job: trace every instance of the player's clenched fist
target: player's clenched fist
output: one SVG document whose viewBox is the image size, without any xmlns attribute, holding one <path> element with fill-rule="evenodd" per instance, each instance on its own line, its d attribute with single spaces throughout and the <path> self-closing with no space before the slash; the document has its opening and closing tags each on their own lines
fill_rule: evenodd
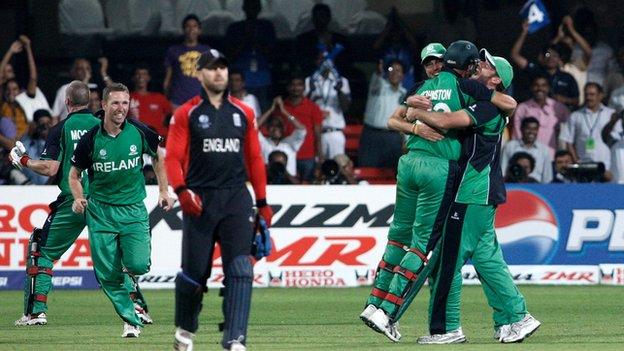
<svg viewBox="0 0 624 351">
<path fill-rule="evenodd" d="M 185 189 L 178 192 L 178 196 L 182 209 L 184 213 L 196 217 L 201 215 L 202 211 L 202 201 L 200 197 L 190 189 Z"/>
<path fill-rule="evenodd" d="M 80 214 L 84 213 L 88 203 L 86 199 L 82 198 L 76 198 L 73 203 L 72 206 L 72 211 L 78 214 Z"/>
</svg>

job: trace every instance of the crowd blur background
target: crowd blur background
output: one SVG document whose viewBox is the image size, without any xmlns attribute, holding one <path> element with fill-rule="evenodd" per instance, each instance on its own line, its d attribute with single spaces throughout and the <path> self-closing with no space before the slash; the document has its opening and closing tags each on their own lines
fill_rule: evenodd
<svg viewBox="0 0 624 351">
<path fill-rule="evenodd" d="M 253 107 L 261 129 L 260 139 L 270 184 L 393 184 L 397 162 L 404 150 L 404 136 L 386 129 L 386 121 L 414 83 L 426 78 L 423 67 L 430 58 L 421 58 L 421 49 L 433 41 L 446 46 L 457 39 L 467 39 L 499 56 L 507 57 L 514 66 L 515 78 L 509 93 L 521 103 L 510 118 L 502 149 L 502 172 L 509 183 L 624 182 L 624 23 L 624 8 L 618 0 L 592 1 L 538 1 L 541 10 L 528 15 L 549 18 L 538 31 L 519 14 L 526 0 L 323 0 L 7 0 L 0 3 L 0 19 L 4 25 L 0 37 L 0 184 L 47 184 L 55 180 L 12 168 L 7 155 L 16 140 L 22 140 L 33 159 L 41 155 L 49 129 L 67 117 L 64 89 L 73 78 L 87 82 L 92 90 L 90 110 L 99 111 L 102 88 L 114 81 L 128 85 L 132 92 L 129 114 L 166 136 L 168 122 L 174 109 L 199 92 L 199 82 L 194 78 L 195 60 L 204 51 L 214 48 L 224 53 L 230 62 L 230 93 Z M 145 170 L 147 183 L 155 181 L 148 164 Z"/>
</svg>

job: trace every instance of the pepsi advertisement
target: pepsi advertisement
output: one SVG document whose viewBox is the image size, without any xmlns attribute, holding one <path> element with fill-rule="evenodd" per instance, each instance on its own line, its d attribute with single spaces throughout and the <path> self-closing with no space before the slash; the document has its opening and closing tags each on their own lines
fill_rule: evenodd
<svg viewBox="0 0 624 351">
<path fill-rule="evenodd" d="M 507 184 L 507 202 L 498 208 L 495 224 L 498 238 L 508 264 L 513 265 L 595 265 L 603 263 L 624 263 L 624 187 L 620 185 L 606 184 L 594 185 L 588 184 L 517 185 Z"/>
</svg>

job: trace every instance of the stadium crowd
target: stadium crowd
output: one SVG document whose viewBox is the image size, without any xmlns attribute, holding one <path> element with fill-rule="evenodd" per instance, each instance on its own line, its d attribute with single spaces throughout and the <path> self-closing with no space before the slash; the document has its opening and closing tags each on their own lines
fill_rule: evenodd
<svg viewBox="0 0 624 351">
<path fill-rule="evenodd" d="M 244 18 L 221 26 L 227 39 L 224 51 L 230 63 L 229 93 L 248 104 L 254 111 L 261 131 L 260 140 L 270 184 L 353 184 L 393 182 L 393 173 L 404 150 L 404 137 L 386 127 L 388 119 L 413 84 L 425 77 L 421 72 L 435 57 L 417 57 L 421 47 L 394 8 L 385 20 L 385 26 L 377 26 L 379 34 L 372 46 L 379 56 L 369 81 L 363 118 L 347 115 L 354 93 L 346 74 L 351 68 L 351 51 L 348 37 L 336 31 L 330 6 L 320 3 L 313 7 L 295 42 L 296 69 L 291 69 L 283 87 L 275 88 L 278 80 L 272 76 L 272 57 L 278 38 L 285 36 L 283 23 L 278 19 L 260 15 L 262 8 L 260 0 L 243 1 Z M 598 25 L 590 9 L 582 7 L 562 19 L 555 36 L 537 57 L 525 57 L 522 50 L 526 42 L 532 40 L 527 23 L 520 28 L 518 37 L 508 53 L 497 53 L 510 57 L 516 71 L 525 73 L 531 79 L 528 86 L 515 85 L 511 92 L 530 91 L 530 98 L 520 102 L 515 112 L 510 118 L 502 150 L 502 168 L 507 182 L 545 183 L 596 182 L 624 183 L 624 46 L 615 50 L 597 37 Z M 9 46 L 0 63 L 0 184 L 46 184 L 55 181 L 28 171 L 14 169 L 7 157 L 16 140 L 21 140 L 31 158 L 38 159 L 42 152 L 49 129 L 68 115 L 65 106 L 65 85 L 60 86 L 53 101 L 48 99 L 38 87 L 39 78 L 31 40 L 22 34 Z M 149 65 L 137 64 L 133 71 L 130 113 L 166 138 L 169 120 L 174 110 L 200 91 L 195 62 L 201 54 L 211 48 L 211 43 L 199 42 L 203 25 L 217 26 L 194 14 L 187 14 L 181 21 L 184 41 L 163 52 L 165 76 L 161 85 L 153 83 Z M 100 93 L 103 87 L 130 77 L 111 77 L 108 72 L 109 63 L 106 57 L 98 58 L 96 75 L 89 59 L 78 57 L 73 62 L 70 73 L 72 78 L 87 83 L 91 91 L 90 109 L 95 112 L 101 109 Z M 17 77 L 12 64 L 16 55 L 26 55 L 29 78 Z M 155 185 L 155 176 L 148 161 L 145 171 L 147 182 Z M 271 96 L 271 91 L 285 91 L 283 95 Z M 458 21 L 455 25 L 469 27 L 469 23 Z"/>
</svg>

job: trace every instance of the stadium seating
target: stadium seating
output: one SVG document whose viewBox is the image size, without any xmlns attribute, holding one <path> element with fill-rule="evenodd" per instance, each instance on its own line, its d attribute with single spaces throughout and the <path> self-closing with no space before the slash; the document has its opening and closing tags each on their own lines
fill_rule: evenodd
<svg viewBox="0 0 624 351">
<path fill-rule="evenodd" d="M 59 15 L 60 29 L 61 33 L 66 34 L 92 35 L 95 34 L 108 34 L 112 33 L 112 29 L 106 28 L 105 23 L 104 13 L 99 1 L 95 0 L 62 0 L 59 4 Z"/>
<path fill-rule="evenodd" d="M 354 172 L 356 177 L 367 181 L 371 184 L 396 184 L 396 178 L 394 170 L 390 168 L 363 167 L 362 167 L 355 167 Z"/>
</svg>

